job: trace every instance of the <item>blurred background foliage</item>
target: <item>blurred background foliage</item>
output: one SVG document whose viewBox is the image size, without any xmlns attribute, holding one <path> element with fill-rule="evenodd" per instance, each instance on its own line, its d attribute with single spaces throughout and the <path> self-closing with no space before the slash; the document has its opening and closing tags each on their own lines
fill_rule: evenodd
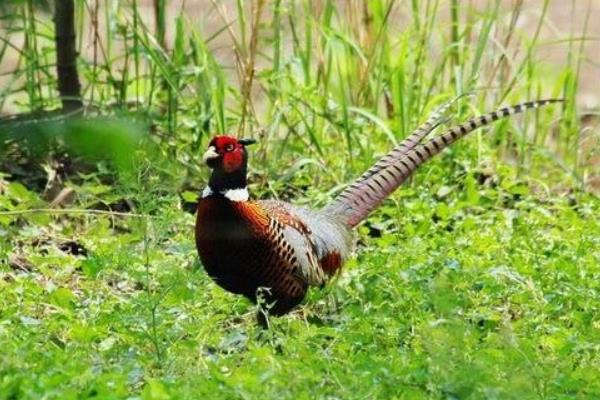
<svg viewBox="0 0 600 400">
<path fill-rule="evenodd" d="M 504 122 L 490 129 L 495 133 L 479 137 L 475 148 L 478 165 L 484 152 L 517 165 L 517 169 L 563 189 L 594 191 L 598 187 L 597 115 L 592 106 L 599 101 L 587 91 L 579 95 L 578 90 L 593 83 L 582 78 L 592 64 L 585 47 L 594 7 L 573 2 L 555 3 L 548 1 L 525 2 L 389 1 L 237 1 L 222 2 L 78 1 L 71 2 L 74 21 L 74 44 L 82 108 L 75 117 L 89 121 L 97 128 L 87 135 L 91 143 L 106 134 L 100 132 L 108 117 L 113 121 L 103 130 L 110 132 L 119 123 L 120 132 L 108 146 L 129 155 L 137 140 L 152 140 L 170 165 L 164 169 L 174 177 L 173 191 L 180 186 L 199 188 L 205 175 L 198 162 L 198 154 L 211 134 L 220 133 L 260 136 L 263 142 L 254 164 L 257 182 L 278 184 L 292 178 L 271 161 L 284 159 L 294 170 L 321 171 L 313 185 L 338 188 L 369 165 L 373 158 L 413 130 L 437 104 L 465 93 L 474 94 L 459 101 L 453 113 L 453 122 L 500 105 L 542 97 L 566 97 L 567 105 L 514 121 Z M 8 142 L 37 144 L 27 165 L 47 162 L 39 149 L 57 149 L 46 139 L 59 136 L 70 151 L 83 145 L 68 146 L 72 123 L 58 124 L 45 120 L 73 118 L 61 111 L 61 101 L 70 98 L 59 90 L 57 51 L 66 41 L 55 41 L 54 31 L 61 17 L 51 2 L 30 0 L 3 2 L 0 85 L 2 147 L 6 152 Z M 132 129 L 129 123 L 120 124 L 124 116 L 141 122 L 145 129 Z M 475 147 L 461 144 L 456 151 L 467 151 Z M 5 156 L 4 170 L 10 172 L 11 161 Z M 106 145 L 98 150 L 107 156 Z"/>
</svg>

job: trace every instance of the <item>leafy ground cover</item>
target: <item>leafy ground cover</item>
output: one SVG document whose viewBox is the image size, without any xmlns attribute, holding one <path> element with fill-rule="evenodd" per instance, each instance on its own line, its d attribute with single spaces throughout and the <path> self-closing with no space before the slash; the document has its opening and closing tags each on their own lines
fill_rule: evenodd
<svg viewBox="0 0 600 400">
<path fill-rule="evenodd" d="M 291 316 L 273 319 L 271 331 L 260 330 L 255 323 L 255 308 L 246 301 L 223 292 L 210 281 L 197 262 L 192 236 L 193 216 L 180 210 L 178 198 L 166 198 L 149 217 L 125 217 L 116 215 L 26 214 L 1 227 L 0 246 L 9 258 L 0 268 L 0 398 L 105 398 L 138 397 L 150 399 L 202 397 L 241 398 L 271 397 L 308 398 L 596 398 L 600 393 L 597 375 L 600 365 L 600 240 L 599 201 L 589 196 L 560 196 L 529 193 L 526 184 L 501 176 L 497 186 L 479 183 L 468 174 L 462 183 L 437 184 L 420 182 L 413 188 L 403 189 L 360 230 L 357 255 L 326 290 L 312 292 L 305 305 Z M 35 195 L 12 182 L 5 189 L 13 202 L 35 202 Z"/>
</svg>

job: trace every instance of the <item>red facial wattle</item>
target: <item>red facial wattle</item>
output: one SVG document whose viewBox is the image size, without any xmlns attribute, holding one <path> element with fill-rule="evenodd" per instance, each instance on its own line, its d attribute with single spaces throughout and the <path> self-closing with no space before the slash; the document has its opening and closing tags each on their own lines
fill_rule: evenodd
<svg viewBox="0 0 600 400">
<path fill-rule="evenodd" d="M 223 155 L 222 164 L 223 169 L 228 173 L 232 172 L 236 170 L 243 164 L 243 160 L 244 156 L 243 151 L 239 143 L 234 149 L 230 151 L 226 151 Z"/>
</svg>

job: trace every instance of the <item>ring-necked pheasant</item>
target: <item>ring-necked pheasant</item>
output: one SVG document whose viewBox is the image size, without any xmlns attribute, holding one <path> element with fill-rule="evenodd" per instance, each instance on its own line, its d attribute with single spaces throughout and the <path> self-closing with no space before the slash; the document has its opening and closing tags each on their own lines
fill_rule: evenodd
<svg viewBox="0 0 600 400">
<path fill-rule="evenodd" d="M 269 312 L 275 315 L 284 314 L 300 303 L 305 296 L 309 286 L 321 286 L 340 269 L 351 250 L 351 230 L 372 211 L 422 164 L 454 142 L 480 127 L 504 117 L 561 100 L 550 99 L 524 103 L 476 117 L 422 143 L 423 139 L 440 124 L 447 105 L 441 109 L 343 191 L 326 208 L 315 210 L 279 201 L 250 201 L 247 187 L 247 146 L 255 142 L 251 139 L 237 139 L 231 136 L 217 136 L 211 140 L 203 158 L 212 171 L 209 182 L 198 205 L 196 228 L 196 246 L 203 265 L 210 276 L 218 285 L 231 292 L 243 295 L 256 303 L 260 292 L 266 303 L 271 305 Z"/>
</svg>

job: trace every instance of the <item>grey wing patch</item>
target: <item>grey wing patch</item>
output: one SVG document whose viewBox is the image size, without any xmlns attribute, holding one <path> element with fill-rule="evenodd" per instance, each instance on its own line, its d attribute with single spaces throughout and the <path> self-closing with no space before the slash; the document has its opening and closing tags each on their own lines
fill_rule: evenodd
<svg viewBox="0 0 600 400">
<path fill-rule="evenodd" d="M 336 220 L 334 216 L 328 215 L 322 212 L 298 206 L 292 206 L 291 210 L 303 221 L 310 232 L 308 235 L 315 248 L 318 259 L 321 259 L 332 253 L 339 253 L 343 261 L 350 255 L 352 244 L 352 234 L 341 222 Z"/>
<path fill-rule="evenodd" d="M 295 275 L 310 285 L 321 286 L 325 284 L 327 279 L 323 271 L 320 267 L 314 245 L 311 241 L 309 236 L 304 234 L 291 226 L 285 226 L 283 229 L 285 241 L 290 245 L 293 250 L 295 260 L 294 271 Z"/>
<path fill-rule="evenodd" d="M 328 218 L 317 211 L 279 201 L 267 200 L 260 202 L 263 207 L 270 211 L 270 215 L 276 220 L 281 229 L 286 246 L 291 246 L 293 257 L 286 255 L 289 265 L 294 268 L 293 274 L 311 286 L 323 286 L 327 281 L 330 275 L 321 267 L 320 260 L 332 251 L 339 253 L 344 259 L 348 252 L 348 246 L 350 242 L 342 231 L 347 232 L 337 227 L 333 222 L 327 222 Z"/>
<path fill-rule="evenodd" d="M 275 246 L 277 257 L 286 267 L 291 269 L 292 274 L 303 281 L 308 285 L 321 286 L 326 283 L 326 277 L 319 265 L 318 259 L 315 247 L 311 240 L 309 233 L 304 225 L 295 220 L 295 216 L 289 212 L 288 208 L 282 208 L 282 204 L 274 204 L 269 201 L 268 206 L 276 206 L 276 208 L 271 208 L 272 212 L 269 227 L 270 235 L 273 239 L 273 245 Z"/>
<path fill-rule="evenodd" d="M 293 266 L 295 275 L 310 285 L 321 286 L 326 283 L 330 275 L 321 266 L 321 260 L 332 254 L 339 254 L 342 262 L 349 256 L 352 243 L 351 232 L 340 222 L 330 215 L 304 207 L 273 200 L 264 200 L 259 203 L 268 210 L 281 228 L 286 245 L 292 248 L 293 257 L 289 257 L 289 265 Z"/>
</svg>

